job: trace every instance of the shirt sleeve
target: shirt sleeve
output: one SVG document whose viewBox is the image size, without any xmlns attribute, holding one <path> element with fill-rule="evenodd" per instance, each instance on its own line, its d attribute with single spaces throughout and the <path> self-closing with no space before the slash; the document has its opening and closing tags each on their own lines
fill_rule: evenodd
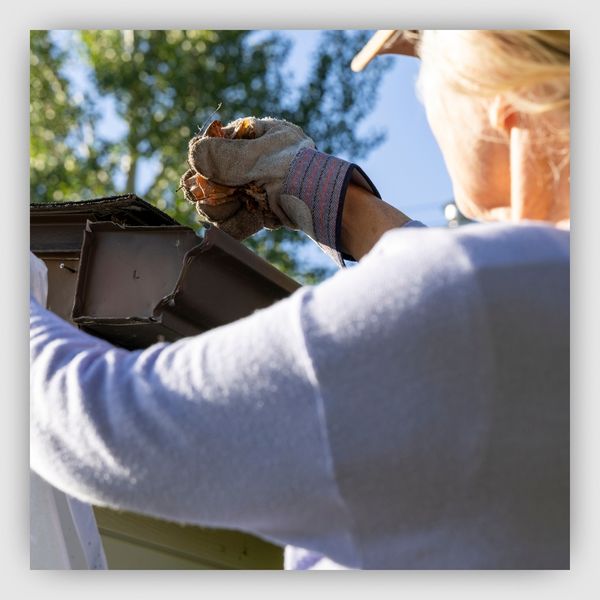
<svg viewBox="0 0 600 600">
<path fill-rule="evenodd" d="M 300 313 L 311 289 L 305 288 L 280 303 L 227 326 L 169 344 L 157 344 L 142 351 L 126 351 L 76 329 L 30 298 L 31 406 L 30 458 L 32 469 L 56 487 L 85 502 L 148 514 L 172 521 L 243 530 L 277 543 L 312 548 L 349 565 L 357 563 L 333 472 L 315 384 L 300 331 Z"/>
<path fill-rule="evenodd" d="M 415 329 L 413 309 L 420 299 L 410 267 L 415 253 L 408 242 L 391 255 L 386 241 L 396 239 L 388 233 L 355 268 L 342 271 L 320 286 L 302 288 L 291 297 L 232 324 L 170 344 L 156 344 L 142 351 L 126 351 L 78 330 L 31 300 L 31 467 L 54 486 L 83 501 L 151 515 L 178 522 L 244 530 L 278 543 L 316 551 L 347 567 L 361 567 L 363 560 L 355 506 L 349 503 L 347 474 L 367 478 L 357 489 L 368 491 L 373 472 L 382 467 L 381 478 L 391 476 L 379 454 L 393 454 L 380 421 L 397 418 L 371 402 L 385 395 L 395 399 L 402 373 L 392 361 L 408 341 L 397 333 L 405 309 Z M 378 495 L 362 505 L 377 508 Z M 413 263 L 419 273 L 429 265 Z M 401 240 L 411 233 L 398 231 Z"/>
</svg>

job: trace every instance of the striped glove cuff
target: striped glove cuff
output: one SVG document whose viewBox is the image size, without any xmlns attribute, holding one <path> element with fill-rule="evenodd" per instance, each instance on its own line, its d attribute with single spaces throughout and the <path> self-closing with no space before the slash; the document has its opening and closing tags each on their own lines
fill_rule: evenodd
<svg viewBox="0 0 600 600">
<path fill-rule="evenodd" d="M 343 205 L 348 185 L 351 180 L 380 198 L 379 192 L 361 168 L 357 165 L 310 148 L 304 148 L 297 153 L 292 162 L 282 189 L 282 193 L 299 199 L 307 205 L 311 215 L 315 241 L 327 255 L 331 257 L 340 267 L 345 267 L 344 260 L 355 260 L 350 256 L 340 252 L 340 241 Z"/>
</svg>

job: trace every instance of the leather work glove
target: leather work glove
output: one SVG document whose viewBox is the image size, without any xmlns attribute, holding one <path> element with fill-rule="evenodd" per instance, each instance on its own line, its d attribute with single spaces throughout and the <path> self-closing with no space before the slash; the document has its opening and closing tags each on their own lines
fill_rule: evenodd
<svg viewBox="0 0 600 600">
<path fill-rule="evenodd" d="M 316 150 L 314 142 L 297 126 L 284 120 L 248 117 L 234 121 L 221 129 L 216 138 L 206 134 L 194 137 L 189 143 L 189 169 L 181 181 L 187 199 L 195 203 L 199 213 L 237 239 L 244 239 L 264 227 L 274 229 L 282 226 L 304 231 L 340 266 L 344 266 L 343 258 L 353 259 L 341 253 L 339 244 L 343 203 L 348 185 L 351 180 L 380 198 L 379 193 L 363 171 L 356 165 Z M 202 193 L 198 193 L 198 186 L 202 188 Z"/>
</svg>

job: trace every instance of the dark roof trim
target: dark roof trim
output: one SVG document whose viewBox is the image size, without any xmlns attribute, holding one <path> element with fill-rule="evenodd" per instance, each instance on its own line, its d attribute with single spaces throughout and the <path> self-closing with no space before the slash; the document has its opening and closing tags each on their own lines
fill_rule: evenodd
<svg viewBox="0 0 600 600">
<path fill-rule="evenodd" d="M 118 211 L 122 211 L 134 213 L 143 213 L 144 217 L 150 217 L 164 225 L 179 225 L 179 223 L 157 208 L 134 194 L 126 194 L 89 200 L 70 202 L 36 203 L 30 203 L 30 213 L 33 218 L 38 214 L 55 214 L 66 213 L 70 215 L 82 213 L 88 215 L 111 215 Z M 149 225 L 147 220 L 145 223 Z"/>
<path fill-rule="evenodd" d="M 144 225 L 159 226 L 163 225 L 180 226 L 177 221 L 142 199 L 133 194 L 130 194 L 83 201 L 58 203 L 30 203 L 30 228 L 31 234 L 30 247 L 33 252 L 79 252 L 83 237 L 83 231 L 86 221 L 111 221 L 127 225 Z"/>
</svg>

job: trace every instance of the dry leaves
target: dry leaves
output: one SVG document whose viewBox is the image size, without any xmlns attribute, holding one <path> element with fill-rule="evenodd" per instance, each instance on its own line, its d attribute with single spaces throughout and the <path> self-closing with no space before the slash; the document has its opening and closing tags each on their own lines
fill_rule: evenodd
<svg viewBox="0 0 600 600">
<path fill-rule="evenodd" d="M 232 187 L 215 182 L 208 179 L 194 169 L 189 169 L 180 180 L 186 199 L 195 204 L 198 213 L 204 218 L 214 223 L 238 239 L 243 239 L 254 233 L 263 226 L 269 224 L 264 222 L 264 217 L 270 212 L 267 200 L 267 195 L 263 188 L 252 181 L 246 185 Z M 233 131 L 224 128 L 221 122 L 217 120 L 213 121 L 206 129 L 202 137 L 218 137 L 232 139 L 253 139 L 255 135 L 252 119 L 246 118 L 240 120 Z M 243 219 L 233 219 L 243 209 L 248 212 Z"/>
</svg>

